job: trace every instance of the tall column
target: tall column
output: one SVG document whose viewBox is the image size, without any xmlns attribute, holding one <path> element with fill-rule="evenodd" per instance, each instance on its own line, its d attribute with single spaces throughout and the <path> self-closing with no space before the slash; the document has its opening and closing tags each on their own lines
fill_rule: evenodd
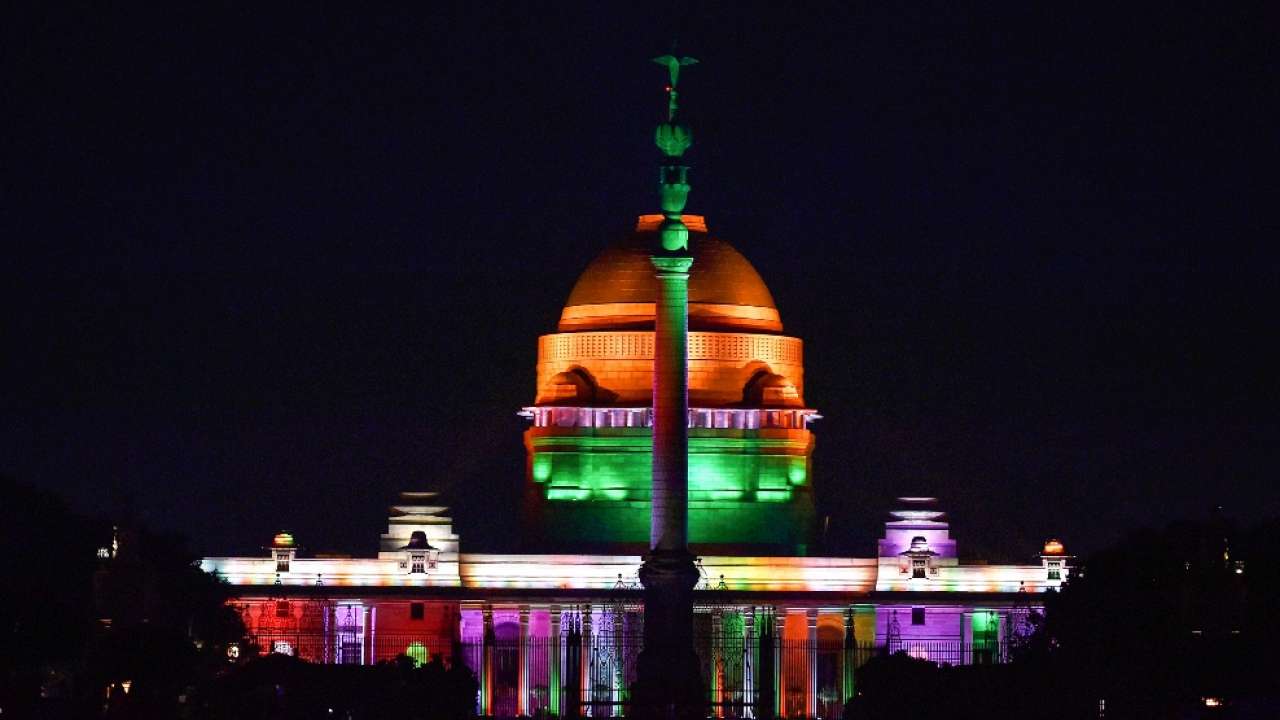
<svg viewBox="0 0 1280 720">
<path fill-rule="evenodd" d="M 560 717 L 561 709 L 561 609 L 559 605 L 551 605 L 550 610 L 550 628 L 548 648 L 548 697 L 549 715 Z"/>
<path fill-rule="evenodd" d="M 961 613 L 961 641 L 962 655 L 961 664 L 968 665 L 974 664 L 974 654 L 973 619 L 974 611 L 967 610 Z"/>
<path fill-rule="evenodd" d="M 638 574 L 645 589 L 644 649 L 640 658 L 641 685 L 637 693 L 636 704 L 650 706 L 654 714 L 686 714 L 691 717 L 703 717 L 705 700 L 693 642 L 693 589 L 699 577 L 695 562 L 687 548 L 688 488 L 687 283 L 692 257 L 656 255 L 652 259 L 660 285 L 655 310 L 653 460 L 651 532 L 651 548 Z"/>
<path fill-rule="evenodd" d="M 529 700 L 529 611 L 529 605 L 521 605 L 518 610 L 519 620 L 519 636 L 517 657 L 518 669 L 517 715 L 532 715 Z"/>
<path fill-rule="evenodd" d="M 745 703 L 741 710 L 742 716 L 750 718 L 754 717 L 752 702 L 754 695 L 754 675 L 756 668 L 754 657 L 753 647 L 756 643 L 755 623 L 756 607 L 747 607 L 744 613 L 743 642 L 743 656 L 742 661 L 743 669 L 741 701 Z"/>
<path fill-rule="evenodd" d="M 807 612 L 808 673 L 807 678 L 807 717 L 817 717 L 817 687 L 818 678 L 817 665 L 818 651 L 817 646 L 818 636 L 817 632 L 818 618 L 818 609 L 810 608 Z"/>
<path fill-rule="evenodd" d="M 625 629 L 625 605 L 617 605 L 610 614 L 612 625 L 609 631 L 613 639 L 613 655 L 612 700 L 616 703 L 611 714 L 615 716 L 622 714 L 622 702 L 627 698 L 627 692 L 625 672 L 626 642 Z"/>
<path fill-rule="evenodd" d="M 787 656 L 786 650 L 788 645 L 785 633 L 785 622 L 788 611 L 784 608 L 775 608 L 774 619 L 775 633 L 774 660 L 774 686 L 775 690 L 774 699 L 775 704 L 774 717 L 785 717 L 786 679 L 786 669 L 782 666 Z"/>
<path fill-rule="evenodd" d="M 725 646 L 723 634 L 723 620 L 722 609 L 716 609 L 712 611 L 711 634 L 711 641 L 708 645 L 707 650 L 710 654 L 710 695 L 716 703 L 711 709 L 711 715 L 717 718 L 723 718 L 724 702 L 724 677 L 723 670 L 725 662 Z"/>
<path fill-rule="evenodd" d="M 687 554 L 688 506 L 688 274 L 693 261 L 692 256 L 653 256 L 659 287 L 655 313 L 653 401 L 654 405 L 651 530 L 650 543 L 654 552 Z"/>
<path fill-rule="evenodd" d="M 492 715 L 493 686 L 494 676 L 493 657 L 495 650 L 495 636 L 492 607 L 486 603 L 483 609 L 483 636 L 480 685 L 480 715 L 487 716 Z"/>
<path fill-rule="evenodd" d="M 589 603 L 583 607 L 582 620 L 582 651 L 580 655 L 580 676 L 583 680 L 583 694 L 591 700 L 595 700 L 594 691 L 595 679 L 592 675 L 592 663 L 594 652 L 596 646 L 594 637 L 592 607 Z M 586 714 L 595 717 L 598 713 L 596 705 L 589 705 Z"/>
<path fill-rule="evenodd" d="M 841 673 L 841 703 L 846 703 L 853 697 L 855 678 L 854 672 L 857 654 L 855 624 L 855 610 L 850 606 L 843 615 L 842 650 L 840 665 Z"/>
<path fill-rule="evenodd" d="M 638 573 L 645 590 L 644 648 L 640 657 L 640 677 L 634 702 L 634 714 L 643 717 L 705 718 L 705 701 L 697 657 L 692 646 L 693 590 L 699 574 L 687 547 L 688 516 L 688 280 L 693 258 L 688 249 L 688 230 L 681 218 L 690 187 L 682 156 L 692 142 L 688 128 L 676 122 L 679 69 L 697 61 L 668 55 L 657 59 L 670 73 L 667 121 L 658 126 L 654 141 L 665 156 L 660 168 L 661 207 L 665 218 L 658 232 L 660 242 L 651 259 L 659 285 L 655 306 L 653 385 L 653 434 L 650 549 Z"/>
<path fill-rule="evenodd" d="M 371 619 L 371 607 L 362 605 L 361 612 L 362 639 L 361 656 L 361 665 L 369 665 L 373 664 L 372 628 Z"/>
</svg>

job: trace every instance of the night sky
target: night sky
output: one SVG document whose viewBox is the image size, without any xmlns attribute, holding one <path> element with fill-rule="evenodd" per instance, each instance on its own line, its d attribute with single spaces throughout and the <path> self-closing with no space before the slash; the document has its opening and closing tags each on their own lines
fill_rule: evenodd
<svg viewBox="0 0 1280 720">
<path fill-rule="evenodd" d="M 1025 558 L 1050 534 L 1081 552 L 1112 542 L 1127 528 L 1205 514 L 1217 504 L 1244 522 L 1280 513 L 1277 332 L 1280 26 L 1275 10 L 1232 3 L 1136 9 L 1054 3 L 964 10 L 951 3 L 884 9 L 675 4 L 436 7 L 403 14 L 349 5 L 342 11 L 154 3 L 131 12 L 35 3 L 3 19 L 0 231 L 5 242 L 0 473 L 62 493 L 87 512 L 135 511 L 150 526 L 186 533 L 204 554 L 257 553 L 278 529 L 293 531 L 306 550 L 373 554 L 389 505 L 401 489 L 439 489 L 452 507 L 464 550 L 511 549 L 525 466 L 518 409 L 533 400 L 536 336 L 552 331 L 576 276 L 604 245 L 658 205 L 652 129 L 664 109 L 663 71 L 648 59 L 668 51 L 672 37 L 703 63 L 682 76 L 682 102 L 695 133 L 690 208 L 754 262 L 775 295 L 787 332 L 806 341 L 806 401 L 822 412 L 814 468 L 820 515 L 831 515 L 827 551 L 870 555 L 894 495 L 936 494 L 951 512 L 963 555 L 996 559 Z"/>
</svg>

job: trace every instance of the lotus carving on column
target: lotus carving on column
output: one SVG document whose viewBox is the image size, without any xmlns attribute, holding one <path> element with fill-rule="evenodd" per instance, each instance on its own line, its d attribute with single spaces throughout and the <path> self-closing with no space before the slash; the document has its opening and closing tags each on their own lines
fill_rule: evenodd
<svg viewBox="0 0 1280 720">
<path fill-rule="evenodd" d="M 692 144 L 692 133 L 686 126 L 669 122 L 665 122 L 658 125 L 655 131 L 655 143 L 665 156 L 673 158 L 681 157 Z"/>
</svg>

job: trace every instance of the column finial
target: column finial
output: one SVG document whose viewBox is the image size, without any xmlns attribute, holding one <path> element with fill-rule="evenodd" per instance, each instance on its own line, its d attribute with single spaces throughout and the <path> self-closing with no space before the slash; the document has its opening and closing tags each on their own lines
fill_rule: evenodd
<svg viewBox="0 0 1280 720">
<path fill-rule="evenodd" d="M 659 231 L 663 251 L 674 254 L 688 254 L 688 230 L 681 219 L 690 188 L 687 177 L 688 167 L 683 161 L 683 155 L 692 144 L 692 133 L 686 125 L 678 121 L 678 85 L 681 68 L 699 63 L 695 58 L 668 54 L 653 59 L 654 62 L 667 68 L 669 79 L 666 89 L 668 96 L 667 119 L 656 127 L 654 141 L 664 157 L 660 166 L 660 188 L 661 206 L 665 219 Z"/>
</svg>

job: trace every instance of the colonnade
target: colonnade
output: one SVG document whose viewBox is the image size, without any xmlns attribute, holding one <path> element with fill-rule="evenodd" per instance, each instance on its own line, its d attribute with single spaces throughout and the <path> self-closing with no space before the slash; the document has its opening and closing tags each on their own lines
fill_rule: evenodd
<svg viewBox="0 0 1280 720">
<path fill-rule="evenodd" d="M 480 685 L 477 712 L 483 716 L 554 714 L 558 716 L 616 717 L 623 714 L 635 678 L 642 637 L 640 607 L 611 604 L 507 606 L 486 604 L 462 606 L 460 633 L 464 660 L 476 672 Z M 853 693 L 853 669 L 874 654 L 874 607 L 792 610 L 755 606 L 700 607 L 696 617 L 695 648 L 699 656 L 711 714 L 720 718 L 833 717 Z M 865 636 L 860 640 L 855 626 L 861 616 Z"/>
<path fill-rule="evenodd" d="M 305 601 L 263 598 L 237 604 L 260 651 L 293 654 L 315 663 L 377 664 L 405 654 L 423 663 L 437 654 L 465 664 L 480 682 L 477 712 L 484 716 L 618 717 L 624 713 L 636 678 L 643 634 L 643 610 L 635 598 L 577 603 L 531 602 L 325 599 Z M 719 718 L 833 718 L 854 693 L 854 670 L 879 652 L 901 652 L 950 665 L 1007 661 L 1008 640 L 1019 635 L 1029 604 L 1013 602 L 993 607 L 966 604 L 858 604 L 828 607 L 733 604 L 700 605 L 695 614 L 694 642 L 707 695 L 709 714 Z"/>
</svg>

